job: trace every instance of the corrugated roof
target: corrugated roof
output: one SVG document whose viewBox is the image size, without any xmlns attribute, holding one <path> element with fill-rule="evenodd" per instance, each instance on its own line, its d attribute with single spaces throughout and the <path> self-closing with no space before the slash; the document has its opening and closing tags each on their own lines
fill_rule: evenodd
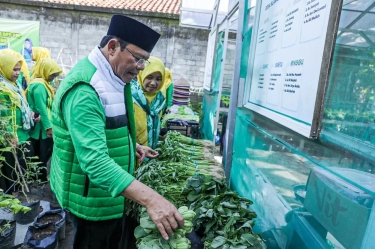
<svg viewBox="0 0 375 249">
<path fill-rule="evenodd" d="M 34 2 L 41 2 L 59 4 L 78 5 L 85 6 L 89 6 L 103 8 L 110 8 L 132 10 L 150 12 L 162 13 L 171 14 L 179 14 L 181 0 L 28 0 Z"/>
</svg>

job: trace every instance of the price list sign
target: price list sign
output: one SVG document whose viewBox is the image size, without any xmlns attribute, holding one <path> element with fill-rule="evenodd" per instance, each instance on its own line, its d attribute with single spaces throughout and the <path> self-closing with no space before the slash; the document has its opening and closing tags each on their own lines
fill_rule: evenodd
<svg viewBox="0 0 375 249">
<path fill-rule="evenodd" d="M 330 63 L 334 37 L 337 31 L 338 15 L 340 8 L 340 0 L 262 0 L 258 2 L 253 37 L 250 51 L 247 81 L 247 90 L 246 95 L 247 102 L 245 106 L 294 130 L 299 133 L 308 137 L 319 137 L 317 125 L 320 121 L 321 107 L 320 102 L 323 102 L 324 89 L 326 88 Z"/>
</svg>

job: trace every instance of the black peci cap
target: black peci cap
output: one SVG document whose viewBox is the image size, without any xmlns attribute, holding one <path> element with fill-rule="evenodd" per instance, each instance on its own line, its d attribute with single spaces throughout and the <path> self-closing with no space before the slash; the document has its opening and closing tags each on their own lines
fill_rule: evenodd
<svg viewBox="0 0 375 249">
<path fill-rule="evenodd" d="M 110 25 L 108 30 L 107 35 L 112 35 L 122 39 L 125 41 L 133 44 L 150 53 L 153 49 L 161 35 L 146 25 L 136 20 L 126 16 L 122 15 L 114 15 L 111 19 Z"/>
</svg>

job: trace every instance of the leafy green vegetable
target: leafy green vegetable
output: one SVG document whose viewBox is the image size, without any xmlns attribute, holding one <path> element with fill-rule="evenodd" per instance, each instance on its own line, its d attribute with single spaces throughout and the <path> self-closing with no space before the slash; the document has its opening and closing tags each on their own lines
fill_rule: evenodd
<svg viewBox="0 0 375 249">
<path fill-rule="evenodd" d="M 31 208 L 24 206 L 21 203 L 18 199 L 11 195 L 5 194 L 2 191 L 0 194 L 0 208 L 5 208 L 9 209 L 15 213 L 16 214 L 21 211 L 25 213 L 31 210 Z"/>
<path fill-rule="evenodd" d="M 248 208 L 252 203 L 251 201 L 239 196 L 239 195 L 228 188 L 224 180 L 219 180 L 209 176 L 200 175 L 189 178 L 185 187 L 183 193 L 190 202 L 190 209 L 194 210 L 197 214 L 193 222 L 195 226 L 195 230 L 204 234 L 203 241 L 205 241 L 205 248 L 209 249 L 214 248 L 222 249 L 227 248 L 265 248 L 265 245 L 260 236 L 253 234 L 252 229 L 254 222 L 252 219 L 257 217 L 255 213 Z"/>
<path fill-rule="evenodd" d="M 147 211 L 143 207 L 140 222 L 140 226 L 137 227 L 134 232 L 134 235 L 137 240 L 137 247 L 146 249 L 147 248 L 164 249 L 168 248 L 173 249 L 190 249 L 190 242 L 185 236 L 192 231 L 193 227 L 191 220 L 195 217 L 195 213 L 186 206 L 179 207 L 179 212 L 183 215 L 185 220 L 185 224 L 183 229 L 177 229 L 174 233 L 174 235 L 170 237 L 168 241 L 164 240 L 160 234 L 156 226 L 146 212 Z"/>
<path fill-rule="evenodd" d="M 166 139 L 160 143 L 157 149 L 160 155 L 158 159 L 152 160 L 136 169 L 136 178 L 156 191 L 177 206 L 182 206 L 179 210 L 185 220 L 184 228 L 175 230 L 173 237 L 166 241 L 162 238 L 158 230 L 144 208 L 135 203 L 130 203 L 131 207 L 127 209 L 132 211 L 136 218 L 140 216 L 140 225 L 135 230 L 134 234 L 137 240 L 137 248 L 151 248 L 176 248 L 181 249 L 190 248 L 190 242 L 184 236 L 194 230 L 203 235 L 202 239 L 206 249 L 232 249 L 253 248 L 264 249 L 265 245 L 261 237 L 253 233 L 252 228 L 257 214 L 248 208 L 253 203 L 245 198 L 241 197 L 235 192 L 228 188 L 225 181 L 223 167 L 214 161 L 212 152 L 214 147 L 212 142 L 188 138 L 176 132 L 168 132 Z"/>
</svg>

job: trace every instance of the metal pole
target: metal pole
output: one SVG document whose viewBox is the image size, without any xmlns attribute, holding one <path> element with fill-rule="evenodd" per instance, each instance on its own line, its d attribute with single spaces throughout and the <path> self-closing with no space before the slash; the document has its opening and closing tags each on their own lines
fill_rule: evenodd
<svg viewBox="0 0 375 249">
<path fill-rule="evenodd" d="M 230 184 L 230 174 L 232 166 L 233 145 L 234 139 L 234 133 L 236 117 L 236 111 L 239 92 L 240 74 L 241 61 L 242 47 L 243 27 L 245 12 L 245 0 L 239 0 L 239 9 L 238 24 L 236 40 L 236 55 L 232 87 L 230 97 L 230 104 L 228 112 L 227 126 L 226 131 L 225 151 L 224 152 L 226 156 L 225 165 L 225 173 L 227 180 L 228 187 Z"/>
</svg>

